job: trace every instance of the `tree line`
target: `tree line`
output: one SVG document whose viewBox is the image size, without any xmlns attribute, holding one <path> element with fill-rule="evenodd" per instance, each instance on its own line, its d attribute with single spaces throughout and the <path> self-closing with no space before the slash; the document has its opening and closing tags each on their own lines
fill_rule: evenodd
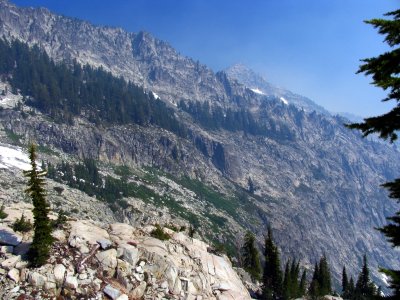
<svg viewBox="0 0 400 300">
<path fill-rule="evenodd" d="M 26 44 L 16 40 L 10 43 L 0 38 L 0 74 L 10 82 L 14 93 L 20 92 L 24 96 L 27 104 L 50 116 L 54 121 L 62 123 L 66 122 L 72 124 L 75 116 L 81 115 L 86 117 L 91 122 L 104 125 L 133 123 L 140 125 L 155 125 L 175 133 L 181 136 L 185 136 L 185 129 L 175 117 L 171 108 L 167 107 L 161 100 L 155 99 L 152 93 L 145 92 L 143 88 L 137 86 L 130 82 L 126 82 L 122 77 L 118 78 L 100 68 L 94 68 L 88 65 L 82 66 L 75 61 L 69 64 L 63 62 L 57 63 L 50 59 L 48 55 L 37 46 L 30 47 Z"/>
<path fill-rule="evenodd" d="M 210 130 L 214 130 L 223 129 L 234 132 L 238 131 L 242 131 L 247 134 L 264 136 L 276 139 L 285 140 L 290 140 L 294 138 L 293 134 L 286 124 L 279 124 L 279 127 L 274 120 L 270 118 L 264 124 L 261 122 L 256 120 L 253 115 L 249 110 L 243 108 L 238 110 L 234 110 L 230 108 L 225 110 L 221 107 L 216 105 L 212 105 L 207 101 L 202 102 L 196 101 L 192 101 L 186 102 L 182 99 L 178 105 L 179 108 L 191 115 L 194 120 L 204 128 Z"/>
<path fill-rule="evenodd" d="M 310 282 L 307 277 L 307 269 L 300 270 L 300 260 L 292 259 L 288 260 L 283 271 L 281 267 L 280 254 L 279 250 L 274 241 L 272 231 L 269 227 L 264 243 L 264 267 L 261 266 L 260 256 L 256 244 L 255 236 L 251 232 L 247 231 L 244 237 L 244 242 L 241 248 L 241 257 L 240 262 L 243 268 L 250 274 L 253 279 L 262 283 L 262 290 L 261 295 L 258 295 L 259 299 L 270 300 L 286 300 L 299 298 L 305 296 L 313 300 L 319 299 L 326 295 L 337 294 L 333 290 L 330 270 L 327 257 L 324 254 L 315 264 L 313 273 Z M 380 289 L 376 286 L 370 278 L 368 265 L 366 256 L 364 255 L 363 265 L 355 285 L 353 277 L 348 279 L 345 267 L 343 268 L 342 281 L 342 290 L 341 295 L 344 299 L 355 300 L 367 300 L 378 299 L 381 293 Z"/>
</svg>

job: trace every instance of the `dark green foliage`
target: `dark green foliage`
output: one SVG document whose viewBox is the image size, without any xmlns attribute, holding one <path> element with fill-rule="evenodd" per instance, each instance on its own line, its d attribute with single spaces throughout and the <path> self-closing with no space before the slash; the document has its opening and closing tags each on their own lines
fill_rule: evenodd
<svg viewBox="0 0 400 300">
<path fill-rule="evenodd" d="M 22 94 L 29 97 L 27 103 L 43 112 L 58 122 L 72 123 L 74 116 L 83 115 L 89 120 L 97 124 L 122 124 L 133 123 L 141 125 L 156 125 L 182 136 L 186 135 L 185 131 L 175 117 L 172 111 L 160 100 L 154 98 L 151 93 L 146 93 L 143 89 L 125 81 L 124 79 L 115 77 L 101 68 L 95 69 L 87 65 L 83 67 L 75 62 L 70 66 L 63 63 L 55 63 L 48 57 L 46 53 L 35 46 L 30 49 L 27 45 L 16 40 L 10 44 L 6 41 L 0 39 L 0 74 L 7 74 L 13 89 L 19 89 Z"/>
<path fill-rule="evenodd" d="M 282 295 L 282 282 L 283 284 L 282 276 L 282 272 L 280 264 L 280 254 L 278 249 L 273 240 L 272 232 L 271 228 L 268 228 L 268 234 L 265 240 L 265 251 L 264 249 L 265 263 L 263 277 L 263 299 L 280 299 Z"/>
<path fill-rule="evenodd" d="M 348 297 L 349 283 L 345 266 L 344 265 L 342 272 L 342 295 L 345 299 L 346 298 Z"/>
<path fill-rule="evenodd" d="M 170 236 L 166 233 L 163 230 L 158 223 L 154 226 L 157 227 L 150 233 L 152 237 L 162 240 L 169 240 L 170 238 Z"/>
<path fill-rule="evenodd" d="M 285 300 L 289 300 L 290 298 L 291 290 L 291 284 L 290 271 L 289 266 L 290 262 L 288 261 L 285 266 L 285 269 L 283 283 L 283 292 L 282 299 Z"/>
<path fill-rule="evenodd" d="M 4 208 L 4 204 L 2 204 L 0 208 L 0 219 L 3 219 L 7 218 L 8 214 L 6 212 L 5 214 Z"/>
<path fill-rule="evenodd" d="M 23 213 L 20 218 L 21 219 L 17 219 L 12 225 L 13 230 L 15 231 L 24 232 L 28 232 L 33 229 L 33 226 L 29 219 L 26 219 Z"/>
<path fill-rule="evenodd" d="M 259 280 L 261 279 L 261 267 L 259 255 L 259 252 L 256 246 L 256 242 L 254 234 L 249 231 L 247 231 L 244 237 L 244 243 L 242 249 L 241 249 L 243 261 L 243 266 L 244 268 L 254 279 Z"/>
<path fill-rule="evenodd" d="M 300 297 L 304 295 L 306 295 L 307 289 L 307 270 L 303 270 L 303 272 L 300 281 L 299 286 L 299 290 L 298 297 Z"/>
<path fill-rule="evenodd" d="M 188 233 L 189 237 L 193 238 L 195 233 L 197 232 L 197 228 L 193 225 L 191 224 L 189 228 L 189 232 Z"/>
<path fill-rule="evenodd" d="M 218 106 L 212 106 L 206 101 L 202 103 L 197 101 L 195 102 L 192 101 L 188 103 L 181 101 L 179 104 L 179 108 L 191 115 L 195 121 L 208 130 L 214 130 L 223 129 L 234 132 L 241 131 L 253 135 L 258 135 L 281 139 L 292 139 L 292 134 L 287 126 L 282 124 L 279 126 L 283 132 L 278 131 L 276 125 L 272 119 L 267 121 L 270 123 L 268 127 L 260 122 L 257 122 L 250 110 L 242 109 L 236 111 L 229 108 L 225 110 Z"/>
<path fill-rule="evenodd" d="M 368 58 L 363 60 L 364 64 L 360 66 L 358 73 L 363 73 L 372 77 L 374 85 L 388 92 L 387 97 L 382 101 L 389 101 L 393 100 L 397 103 L 392 110 L 382 115 L 364 119 L 364 122 L 346 125 L 350 128 L 360 130 L 366 136 L 373 133 L 377 134 L 383 139 L 389 139 L 391 143 L 398 138 L 397 134 L 400 129 L 400 50 L 399 46 L 400 42 L 400 9 L 386 14 L 390 19 L 373 19 L 365 22 L 377 28 L 379 33 L 385 36 L 385 41 L 392 49 L 376 57 Z M 400 246 L 400 211 L 397 211 L 395 216 L 388 218 L 389 224 L 380 229 L 385 235 L 394 247 Z M 393 297 L 400 298 L 400 270 L 387 269 L 380 270 L 390 277 L 390 287 L 393 291 Z M 394 181 L 383 185 L 390 191 L 390 197 L 400 202 L 400 179 Z"/>
<path fill-rule="evenodd" d="M 60 228 L 65 224 L 67 220 L 67 216 L 65 212 L 61 209 L 58 213 L 58 215 L 57 219 L 52 222 L 52 226 L 55 228 Z"/>
<path fill-rule="evenodd" d="M 363 260 L 363 264 L 362 269 L 358 277 L 357 282 L 355 288 L 355 294 L 354 292 L 355 299 L 360 300 L 364 300 L 373 299 L 376 295 L 377 292 L 374 283 L 370 280 L 368 264 L 366 255 L 364 255 Z"/>
<path fill-rule="evenodd" d="M 310 286 L 309 290 L 309 294 L 311 298 L 315 299 L 321 296 L 330 295 L 332 291 L 331 284 L 331 277 L 329 268 L 326 256 L 325 255 L 320 258 L 319 264 L 316 263 L 312 280 Z"/>
<path fill-rule="evenodd" d="M 31 170 L 24 171 L 24 176 L 28 178 L 28 187 L 25 192 L 31 197 L 33 203 L 34 231 L 33 241 L 28 252 L 28 258 L 33 266 L 40 266 L 44 264 L 48 258 L 51 245 L 52 245 L 53 239 L 51 235 L 52 229 L 50 220 L 48 216 L 49 208 L 45 195 L 46 195 L 44 187 L 45 183 L 44 177 L 46 173 L 45 171 L 39 171 L 36 162 L 37 158 L 35 145 L 31 144 L 29 148 L 29 157 L 31 165 Z"/>
<path fill-rule="evenodd" d="M 248 190 L 250 194 L 254 194 L 255 190 L 255 187 L 253 182 L 250 176 L 248 179 Z"/>
<path fill-rule="evenodd" d="M 320 276 L 319 274 L 320 294 L 323 295 L 329 295 L 332 293 L 331 282 L 331 277 L 329 268 L 326 256 L 324 255 L 320 260 L 319 268 Z"/>
</svg>

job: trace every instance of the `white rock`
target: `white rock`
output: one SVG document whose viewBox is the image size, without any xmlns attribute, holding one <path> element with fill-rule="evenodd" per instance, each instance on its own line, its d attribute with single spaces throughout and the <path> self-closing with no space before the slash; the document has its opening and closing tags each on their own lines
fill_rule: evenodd
<svg viewBox="0 0 400 300">
<path fill-rule="evenodd" d="M 102 282 L 102 280 L 101 280 L 97 278 L 93 280 L 93 286 L 95 290 L 96 291 L 100 291 Z M 99 299 L 101 299 L 100 297 Z"/>
<path fill-rule="evenodd" d="M 137 266 L 135 269 L 136 272 L 142 274 L 144 271 L 142 267 L 141 266 Z"/>
<path fill-rule="evenodd" d="M 14 268 L 12 269 L 8 272 L 7 276 L 15 282 L 18 283 L 20 279 L 20 273 L 18 269 Z"/>
<path fill-rule="evenodd" d="M 20 261 L 16 263 L 15 268 L 16 268 L 20 270 L 27 267 L 29 263 L 26 261 Z"/>
<path fill-rule="evenodd" d="M 29 276 L 29 283 L 35 287 L 42 287 L 46 281 L 46 277 L 37 272 L 31 272 Z"/>
<path fill-rule="evenodd" d="M 93 245 L 97 244 L 97 240 L 105 239 L 109 239 L 109 235 L 107 231 L 93 224 L 89 221 L 70 221 L 69 223 L 71 226 L 70 237 L 69 235 L 68 242 L 71 247 L 78 248 L 81 253 L 88 253 L 89 251 L 88 245 Z"/>
<path fill-rule="evenodd" d="M 14 247 L 12 246 L 1 246 L 0 249 L 0 253 L 6 254 L 7 253 L 13 253 L 13 251 Z"/>
<path fill-rule="evenodd" d="M 52 235 L 52 237 L 61 242 L 65 242 L 66 240 L 66 236 L 64 230 L 61 230 L 57 229 L 59 230 L 54 230 L 51 235 Z"/>
<path fill-rule="evenodd" d="M 97 253 L 96 257 L 105 271 L 107 272 L 110 277 L 112 277 L 115 273 L 117 265 L 117 251 L 114 249 L 110 249 L 105 251 Z"/>
<path fill-rule="evenodd" d="M 115 300 L 121 295 L 121 293 L 120 291 L 109 284 L 104 288 L 103 292 L 112 299 Z"/>
<path fill-rule="evenodd" d="M 76 289 L 78 286 L 78 281 L 76 277 L 74 276 L 67 276 L 65 283 L 65 286 L 72 289 Z"/>
<path fill-rule="evenodd" d="M 53 272 L 55 277 L 55 280 L 57 284 L 61 284 L 63 283 L 66 270 L 65 266 L 62 264 L 57 264 L 54 268 Z"/>
<path fill-rule="evenodd" d="M 117 299 L 116 297 L 116 300 L 129 300 L 129 297 L 125 294 L 120 295 Z"/>
<path fill-rule="evenodd" d="M 7 270 L 14 268 L 18 261 L 19 262 L 21 260 L 21 256 L 11 256 L 11 257 L 5 260 L 1 263 L 1 267 Z"/>
<path fill-rule="evenodd" d="M 139 253 L 137 248 L 131 245 L 127 245 L 121 245 L 121 248 L 123 248 L 123 252 L 122 259 L 129 263 L 130 265 L 135 266 L 139 258 Z"/>
<path fill-rule="evenodd" d="M 146 263 L 145 261 L 141 261 L 139 264 L 139 266 L 143 267 L 147 264 Z"/>
<path fill-rule="evenodd" d="M 15 293 L 19 292 L 20 288 L 20 286 L 18 286 L 14 287 L 11 291 L 10 289 L 10 293 Z"/>
<path fill-rule="evenodd" d="M 130 296 L 134 299 L 141 299 L 143 296 L 145 292 L 147 286 L 146 282 L 142 281 L 130 294 Z"/>
<path fill-rule="evenodd" d="M 55 282 L 47 281 L 46 281 L 44 285 L 44 290 L 49 291 L 55 291 L 57 287 Z"/>
<path fill-rule="evenodd" d="M 87 273 L 83 273 L 78 275 L 79 280 L 84 280 L 88 278 L 88 274 Z"/>
</svg>

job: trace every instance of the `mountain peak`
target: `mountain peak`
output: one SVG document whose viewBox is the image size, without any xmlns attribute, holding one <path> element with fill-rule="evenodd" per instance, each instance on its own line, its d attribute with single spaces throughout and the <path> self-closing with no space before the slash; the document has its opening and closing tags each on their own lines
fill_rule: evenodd
<svg viewBox="0 0 400 300">
<path fill-rule="evenodd" d="M 236 80 L 240 83 L 243 84 L 254 92 L 258 94 L 263 94 L 267 96 L 275 97 L 281 101 L 286 104 L 292 104 L 298 107 L 307 111 L 316 111 L 323 114 L 329 114 L 329 112 L 322 107 L 315 103 L 311 100 L 303 96 L 294 93 L 290 91 L 283 88 L 278 87 L 270 83 L 260 74 L 256 72 L 244 64 L 238 63 L 230 67 L 225 70 L 229 77 Z"/>
</svg>

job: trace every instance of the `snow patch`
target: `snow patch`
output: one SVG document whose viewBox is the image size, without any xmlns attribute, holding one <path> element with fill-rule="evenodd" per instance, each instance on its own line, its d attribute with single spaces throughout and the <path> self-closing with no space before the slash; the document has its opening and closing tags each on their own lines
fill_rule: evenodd
<svg viewBox="0 0 400 300">
<path fill-rule="evenodd" d="M 7 83 L 0 82 L 0 107 L 7 108 L 11 108 L 15 107 L 18 103 L 18 102 L 22 102 L 22 95 L 15 95 L 11 93 L 12 87 Z"/>
<path fill-rule="evenodd" d="M 266 94 L 259 89 L 257 88 L 251 88 L 250 90 L 257 94 L 264 95 Z"/>
<path fill-rule="evenodd" d="M 280 100 L 286 105 L 290 104 L 289 103 L 284 97 L 280 97 Z"/>
<path fill-rule="evenodd" d="M 381 280 L 383 281 L 386 286 L 390 286 L 389 285 L 388 279 L 389 279 L 387 275 L 383 273 L 380 273 Z"/>
<path fill-rule="evenodd" d="M 159 95 L 154 92 L 152 92 L 153 97 L 156 99 L 160 99 L 160 97 L 158 96 Z"/>
<path fill-rule="evenodd" d="M 30 170 L 31 168 L 30 161 L 28 157 L 28 154 L 24 152 L 21 148 L 17 147 L 5 146 L 0 145 L 0 169 L 4 169 L 17 168 L 23 170 Z"/>
</svg>

